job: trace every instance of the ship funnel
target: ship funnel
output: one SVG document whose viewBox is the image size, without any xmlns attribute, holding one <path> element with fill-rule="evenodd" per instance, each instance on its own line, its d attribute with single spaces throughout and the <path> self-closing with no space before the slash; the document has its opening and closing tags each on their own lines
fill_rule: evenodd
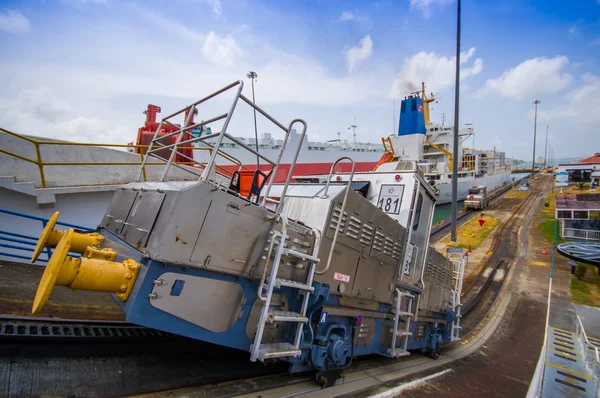
<svg viewBox="0 0 600 398">
<path fill-rule="evenodd" d="M 55 212 L 50 218 L 42 232 L 32 255 L 31 262 L 34 263 L 38 258 L 42 251 L 47 247 L 53 248 L 56 247 L 62 238 L 68 231 L 54 230 L 60 212 Z M 103 236 L 95 232 L 86 234 L 82 233 L 74 232 L 70 250 L 72 252 L 83 254 L 86 248 L 90 246 L 96 248 L 100 248 L 104 240 Z"/>
<path fill-rule="evenodd" d="M 39 284 L 32 308 L 32 313 L 38 313 L 43 307 L 55 286 L 66 286 L 73 289 L 113 293 L 122 301 L 126 301 L 132 289 L 140 269 L 140 264 L 130 258 L 121 263 L 113 261 L 117 253 L 110 249 L 97 249 L 93 247 L 88 247 L 80 258 L 69 257 L 68 253 L 74 249 L 72 245 L 77 239 L 73 228 L 63 232 L 63 235 L 56 246 Z"/>
<path fill-rule="evenodd" d="M 417 134 L 426 134 L 425 111 L 425 105 L 423 99 L 417 96 L 411 96 L 401 101 L 400 116 L 398 132 L 398 136 L 403 136 Z"/>
</svg>

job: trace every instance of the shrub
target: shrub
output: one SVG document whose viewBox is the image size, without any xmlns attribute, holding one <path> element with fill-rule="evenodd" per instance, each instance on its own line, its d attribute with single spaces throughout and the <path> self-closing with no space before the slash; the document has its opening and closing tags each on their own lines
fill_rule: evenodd
<svg viewBox="0 0 600 398">
<path fill-rule="evenodd" d="M 545 207 L 549 207 L 550 206 L 550 202 L 546 201 L 544 204 Z"/>
<path fill-rule="evenodd" d="M 581 264 L 580 264 L 576 267 L 574 276 L 577 277 L 578 280 L 582 280 L 586 277 L 585 276 L 587 269 L 588 268 Z"/>
</svg>

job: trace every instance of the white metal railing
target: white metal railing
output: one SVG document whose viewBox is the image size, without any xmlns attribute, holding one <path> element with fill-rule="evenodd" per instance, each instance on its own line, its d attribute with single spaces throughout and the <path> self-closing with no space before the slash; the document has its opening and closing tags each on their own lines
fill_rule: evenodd
<svg viewBox="0 0 600 398">
<path fill-rule="evenodd" d="M 285 195 L 293 174 L 295 165 L 305 137 L 307 128 L 306 122 L 301 119 L 293 119 L 287 127 L 279 122 L 252 101 L 242 94 L 243 86 L 243 81 L 237 81 L 163 118 L 158 125 L 150 145 L 143 159 L 136 181 L 140 181 L 143 175 L 144 167 L 151 156 L 166 162 L 159 181 L 165 181 L 171 166 L 177 167 L 197 176 L 202 181 L 207 182 L 211 181 L 213 173 L 217 173 L 216 158 L 220 156 L 240 162 L 232 156 L 223 151 L 223 144 L 225 139 L 239 146 L 257 157 L 257 167 L 260 159 L 270 165 L 272 175 L 267 184 L 261 206 L 265 207 L 270 191 L 292 131 L 292 127 L 297 123 L 301 124 L 302 128 L 298 143 L 293 156 L 282 193 L 274 213 L 279 216 L 283 208 Z M 285 136 L 280 147 L 276 160 L 270 159 L 245 143 L 227 133 L 230 121 L 240 100 L 285 132 Z M 199 106 L 216 97 L 234 88 L 235 95 L 227 112 L 211 118 L 207 118 L 201 122 L 192 124 L 193 117 L 197 112 Z M 210 159 L 206 162 L 201 162 L 180 152 L 181 148 L 195 144 L 198 145 L 202 144 L 212 149 Z M 221 132 L 213 134 L 203 134 L 202 128 L 213 122 L 223 121 Z M 184 157 L 193 167 L 185 167 L 174 162 L 176 156 Z M 164 135 L 160 134 L 164 125 L 170 125 L 175 131 Z M 184 125 L 179 125 L 174 122 L 174 118 L 184 114 Z M 169 144 L 161 140 L 176 135 L 175 143 Z M 170 150 L 170 155 L 166 158 L 160 155 L 166 150 Z M 196 134 L 192 131 L 200 129 L 200 134 Z"/>
<path fill-rule="evenodd" d="M 595 240 L 600 241 L 600 231 L 596 230 L 590 230 L 570 228 L 562 228 L 562 237 L 567 238 L 577 239 L 590 240 Z"/>
<path fill-rule="evenodd" d="M 581 351 L 582 351 L 582 355 L 586 369 L 595 377 L 597 386 L 596 396 L 600 396 L 600 352 L 599 348 L 591 343 L 588 338 L 580 317 L 577 315 L 577 333 Z"/>
</svg>

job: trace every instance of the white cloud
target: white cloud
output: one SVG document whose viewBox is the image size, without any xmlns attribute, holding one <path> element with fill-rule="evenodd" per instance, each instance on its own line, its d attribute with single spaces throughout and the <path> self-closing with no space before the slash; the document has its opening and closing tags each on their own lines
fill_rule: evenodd
<svg viewBox="0 0 600 398">
<path fill-rule="evenodd" d="M 354 71 L 357 65 L 361 62 L 369 58 L 372 53 L 373 42 L 368 34 L 359 42 L 358 46 L 349 48 L 346 52 L 346 60 L 348 71 L 350 72 Z"/>
<path fill-rule="evenodd" d="M 123 127 L 108 125 L 106 121 L 102 119 L 77 115 L 73 107 L 62 99 L 58 98 L 46 87 L 39 87 L 34 89 L 24 90 L 17 99 L 0 98 L 0 119 L 4 121 L 4 127 L 19 133 L 30 135 L 41 136 L 55 139 L 82 142 L 123 143 L 132 136 L 132 132 Z"/>
<path fill-rule="evenodd" d="M 568 31 L 568 36 L 571 40 L 572 39 L 577 37 L 579 33 L 577 27 L 570 27 Z"/>
<path fill-rule="evenodd" d="M 236 40 L 232 36 L 220 37 L 214 32 L 211 31 L 206 38 L 205 42 L 202 49 L 203 54 L 206 60 L 216 65 L 228 67 L 236 64 L 238 60 L 242 55 L 242 50 L 237 44 Z"/>
<path fill-rule="evenodd" d="M 174 33 L 189 40 L 200 41 L 205 41 L 205 36 L 191 29 L 175 20 L 170 19 L 158 13 L 139 6 L 132 6 L 139 11 L 143 18 L 152 23 L 162 30 L 168 33 Z"/>
<path fill-rule="evenodd" d="M 558 57 L 548 59 L 543 57 L 528 59 L 515 67 L 506 71 L 500 76 L 494 79 L 488 79 L 485 84 L 484 88 L 480 90 L 480 94 L 484 94 L 492 91 L 496 91 L 505 96 L 517 99 L 532 98 L 541 94 L 557 92 L 567 87 L 573 82 L 573 75 L 562 71 L 568 66 L 570 60 L 565 56 L 556 56 Z"/>
<path fill-rule="evenodd" d="M 447 57 L 438 55 L 434 52 L 427 53 L 423 51 L 405 59 L 401 69 L 397 74 L 392 87 L 391 96 L 397 98 L 419 89 L 421 82 L 425 82 L 432 90 L 441 90 L 445 88 L 453 86 L 455 82 L 455 71 L 456 57 Z M 461 52 L 461 80 L 479 74 L 483 69 L 483 62 L 480 58 L 476 58 L 470 66 L 466 66 L 474 56 L 476 49 L 473 47 L 466 52 Z"/>
<path fill-rule="evenodd" d="M 362 21 L 366 18 L 362 16 L 361 16 L 356 13 L 352 11 L 343 11 L 340 17 L 339 16 L 339 21 L 354 21 L 358 22 Z"/>
<path fill-rule="evenodd" d="M 0 12 L 0 30 L 8 31 L 8 32 L 16 34 L 21 34 L 26 33 L 30 31 L 30 24 L 29 20 L 18 11 L 6 10 L 8 11 Z"/>
<path fill-rule="evenodd" d="M 443 6 L 450 3 L 455 0 L 410 0 L 410 7 L 415 8 L 420 10 L 424 18 L 429 18 L 431 15 L 431 7 L 436 6 Z"/>
<path fill-rule="evenodd" d="M 589 73 L 582 74 L 582 84 L 577 88 L 571 91 L 564 97 L 566 101 L 561 102 L 560 106 L 557 106 L 548 110 L 543 110 L 538 112 L 538 116 L 540 120 L 547 121 L 563 120 L 571 124 L 578 125 L 589 126 L 589 132 L 596 135 L 597 127 L 600 123 L 600 113 L 594 110 L 600 109 L 600 77 Z"/>
</svg>

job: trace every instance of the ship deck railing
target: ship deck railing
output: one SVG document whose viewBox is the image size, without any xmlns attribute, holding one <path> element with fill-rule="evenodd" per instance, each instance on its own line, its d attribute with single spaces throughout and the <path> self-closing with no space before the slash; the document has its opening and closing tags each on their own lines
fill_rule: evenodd
<svg viewBox="0 0 600 398">
<path fill-rule="evenodd" d="M 13 228 L 9 231 L 0 226 L 0 256 L 12 258 L 19 260 L 30 260 L 38 241 L 39 235 L 32 235 L 15 233 Z M 0 214 L 2 214 L 3 225 L 19 225 L 23 223 L 40 222 L 39 226 L 40 233 L 50 219 L 42 217 L 10 210 L 6 209 L 0 208 Z M 60 221 L 56 221 L 56 225 L 83 231 L 92 231 L 95 229 L 79 225 Z M 52 248 L 46 247 L 36 261 L 37 262 L 47 263 L 52 255 Z"/>
<path fill-rule="evenodd" d="M 118 144 L 116 143 L 89 143 L 62 141 L 52 141 L 40 140 L 5 129 L 0 127 L 0 132 L 4 133 L 23 141 L 33 144 L 35 151 L 35 157 L 29 157 L 0 147 L 0 152 L 11 157 L 36 165 L 38 170 L 39 184 L 40 189 L 49 187 L 46 177 L 46 172 L 50 167 L 63 166 L 141 166 L 141 180 L 147 181 L 148 179 L 146 170 L 147 166 L 159 166 L 168 164 L 165 160 L 156 160 L 144 162 L 144 153 L 152 146 L 148 145 Z M 98 160 L 92 157 L 88 159 L 80 161 L 71 161 L 67 160 L 59 161 L 47 161 L 43 159 L 42 150 L 43 146 L 48 146 L 73 148 L 82 147 L 107 148 L 135 153 L 140 156 L 138 161 L 118 161 Z M 234 157 L 226 155 L 221 152 L 218 156 L 237 166 L 240 169 L 250 170 Z M 213 148 L 207 147 L 184 146 L 177 149 L 181 150 L 206 151 L 212 156 Z M 186 161 L 181 162 L 173 162 L 180 166 L 186 166 L 187 171 L 193 171 L 193 166 L 199 164 L 205 164 L 208 162 Z M 232 171 L 224 167 L 217 165 L 216 168 L 222 173 L 231 175 Z"/>
</svg>

